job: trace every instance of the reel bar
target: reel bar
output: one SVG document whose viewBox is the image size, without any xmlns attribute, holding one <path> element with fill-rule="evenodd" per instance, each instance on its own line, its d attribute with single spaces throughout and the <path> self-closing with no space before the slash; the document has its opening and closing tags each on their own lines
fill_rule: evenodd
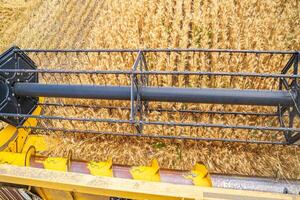
<svg viewBox="0 0 300 200">
<path fill-rule="evenodd" d="M 192 136 L 180 135 L 169 135 L 147 134 L 137 134 L 126 132 L 111 132 L 105 131 L 87 130 L 69 129 L 50 127 L 28 126 L 18 126 L 18 128 L 23 128 L 28 129 L 50 131 L 69 133 L 78 133 L 91 134 L 108 135 L 113 136 L 134 137 L 142 138 L 163 139 L 172 139 L 185 140 L 198 141 L 219 142 L 247 143 L 258 144 L 264 144 L 285 145 L 292 145 L 299 146 L 299 144 L 291 144 L 285 141 L 277 141 L 257 140 L 247 139 L 221 138 L 197 137 Z"/>
<path fill-rule="evenodd" d="M 284 91 L 254 90 L 221 89 L 213 88 L 194 88 L 160 87 L 141 87 L 139 90 L 141 100 L 146 101 L 174 102 L 195 103 L 227 104 L 244 105 L 280 106 L 292 106 L 294 102 L 293 101 L 297 95 Z M 131 86 L 117 86 L 83 85 L 69 85 L 63 84 L 59 85 L 53 84 L 25 83 L 17 83 L 14 85 L 13 92 L 18 96 L 43 97 L 81 98 L 90 99 L 131 100 Z M 134 99 L 137 95 L 137 91 L 135 88 L 134 93 Z"/>
<path fill-rule="evenodd" d="M 156 112 L 154 111 L 161 112 L 167 112 L 171 113 L 176 112 L 183 113 L 204 114 L 228 115 L 249 115 L 271 117 L 278 117 L 278 113 L 273 112 L 248 112 L 228 111 L 216 111 L 189 109 L 173 109 L 153 108 L 148 108 L 149 113 L 150 112 Z M 122 106 L 110 106 L 90 105 L 76 104 L 56 103 L 47 102 L 45 103 L 38 103 L 39 106 L 48 107 L 52 107 L 50 106 L 57 107 L 71 107 L 82 108 L 103 109 L 107 109 L 111 110 L 115 109 L 126 110 L 131 110 L 131 108 L 130 107 Z"/>
<path fill-rule="evenodd" d="M 200 52 L 231 53 L 241 53 L 262 54 L 294 54 L 299 52 L 297 51 L 291 51 L 269 50 L 247 50 L 225 49 L 216 49 L 196 48 L 160 48 L 156 49 L 14 49 L 14 52 L 23 52 L 42 53 L 46 53 L 50 52 L 55 53 L 62 53 L 66 52 L 75 53 L 124 53 L 153 52 Z"/>
<path fill-rule="evenodd" d="M 300 128 L 277 127 L 262 126 L 240 125 L 215 124 L 206 123 L 182 122 L 175 122 L 153 121 L 139 121 L 123 120 L 107 118 L 83 118 L 73 117 L 55 116 L 39 115 L 17 114 L 4 113 L 0 113 L 3 117 L 27 118 L 31 118 L 47 120 L 73 121 L 88 122 L 94 122 L 109 123 L 114 124 L 112 123 L 127 124 L 140 123 L 144 125 L 148 125 L 171 126 L 175 126 L 188 127 L 186 126 L 195 127 L 199 127 L 222 128 L 233 129 L 250 130 L 273 131 L 283 131 L 300 132 Z"/>
<path fill-rule="evenodd" d="M 27 70 L 21 69 L 1 69 L 2 74 L 3 73 L 33 73 L 46 74 L 44 73 L 51 74 L 86 74 L 105 75 L 109 74 L 116 75 L 167 75 L 174 76 L 179 75 L 186 76 L 184 75 L 190 76 L 194 75 L 199 76 L 216 76 L 247 77 L 270 78 L 286 78 L 290 79 L 295 78 L 300 78 L 300 75 L 296 74 L 285 74 L 271 73 L 267 73 L 233 72 L 223 72 L 195 71 L 159 71 L 155 70 L 149 71 L 143 71 L 121 70 L 74 70 L 46 69 Z M 53 67 L 48 67 L 51 68 L 55 68 Z"/>
</svg>

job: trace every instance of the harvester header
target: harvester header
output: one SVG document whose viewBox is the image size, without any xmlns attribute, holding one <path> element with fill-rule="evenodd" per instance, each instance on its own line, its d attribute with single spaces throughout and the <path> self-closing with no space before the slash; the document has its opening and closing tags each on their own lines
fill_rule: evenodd
<svg viewBox="0 0 300 200">
<path fill-rule="evenodd" d="M 298 67 L 299 59 L 299 52 L 289 51 L 250 51 L 195 49 L 144 49 L 136 50 L 132 49 L 116 50 L 43 50 L 21 49 L 17 47 L 12 47 L 0 56 L 0 80 L 1 102 L 0 115 L 2 120 L 16 127 L 37 129 L 99 134 L 107 134 L 123 136 L 136 136 L 160 138 L 181 139 L 216 141 L 279 144 L 295 144 L 300 138 L 300 128 L 294 125 L 295 117 L 299 117 L 300 95 Z M 262 54 L 270 55 L 270 59 L 275 55 L 289 56 L 288 62 L 282 68 L 281 73 L 274 74 L 270 73 L 226 72 L 196 71 L 173 71 L 153 70 L 149 69 L 147 54 L 184 54 L 187 60 L 194 59 L 190 56 L 198 53 L 226 55 L 230 56 L 234 54 L 258 56 Z M 162 108 L 151 109 L 156 111 L 196 113 L 207 112 L 211 114 L 232 115 L 250 115 L 278 117 L 279 127 L 269 126 L 234 125 L 207 123 L 201 122 L 155 121 L 145 120 L 151 110 L 148 104 L 152 102 L 168 102 L 189 103 L 267 106 L 275 107 L 278 111 L 271 113 L 265 113 L 221 111 L 183 110 L 170 110 Z M 38 106 L 83 107 L 85 105 L 60 103 L 56 104 L 39 101 L 39 97 L 60 98 L 94 99 L 105 100 L 123 100 L 130 101 L 130 107 L 126 108 L 117 106 L 111 109 L 126 109 L 130 111 L 129 119 L 116 119 L 65 117 L 41 115 L 31 115 Z M 176 134 L 172 135 L 144 134 L 143 127 L 149 125 L 160 126 L 199 127 L 254 130 L 259 131 L 270 131 L 281 132 L 284 136 L 284 140 L 278 141 L 242 139 L 236 138 L 210 138 Z M 97 63 L 97 57 L 88 56 L 95 53 L 98 57 L 104 54 L 111 56 L 117 53 L 124 57 L 124 54 L 129 54 L 135 59 L 130 70 L 106 70 L 98 69 L 90 70 L 72 69 L 71 64 L 66 70 L 59 66 L 53 67 L 48 66 L 40 68 L 39 64 L 46 60 L 65 59 L 65 62 L 75 57 L 79 63 L 83 61 L 77 57 L 85 56 L 89 63 Z M 260 89 L 218 88 L 206 88 L 196 87 L 188 83 L 187 76 L 228 77 L 248 77 L 272 79 L 280 80 L 276 90 Z M 82 130 L 40 126 L 25 126 L 24 121 L 30 117 L 45 120 L 54 120 L 77 121 L 116 124 L 114 123 L 129 124 L 135 127 L 134 133 L 128 133 L 108 132 L 96 130 Z M 128 81 L 118 85 L 94 82 L 90 84 L 79 82 L 74 83 L 70 81 L 66 84 L 64 80 L 68 79 L 72 80 L 82 75 L 86 75 L 91 79 L 91 77 L 116 77 L 123 76 L 128 77 Z M 165 77 L 174 76 L 183 76 L 186 84 L 182 87 L 153 85 L 151 79 L 161 76 Z M 57 74 L 65 77 L 54 78 Z M 171 83 L 176 83 L 176 79 L 172 79 Z M 42 78 L 48 75 L 48 79 Z"/>
</svg>

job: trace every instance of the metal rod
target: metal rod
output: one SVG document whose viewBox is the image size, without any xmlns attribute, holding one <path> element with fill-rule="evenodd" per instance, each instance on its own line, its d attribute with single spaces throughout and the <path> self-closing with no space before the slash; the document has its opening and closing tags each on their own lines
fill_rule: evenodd
<svg viewBox="0 0 300 200">
<path fill-rule="evenodd" d="M 186 126 L 195 127 L 200 127 L 221 128 L 234 129 L 249 130 L 272 131 L 283 131 L 300 132 L 300 128 L 278 127 L 259 126 L 245 125 L 215 124 L 205 123 L 183 122 L 175 122 L 153 121 L 138 121 L 126 120 L 107 118 L 82 118 L 74 117 L 56 116 L 38 115 L 22 114 L 0 113 L 0 116 L 4 117 L 29 118 L 33 118 L 47 120 L 57 120 L 76 121 L 89 122 L 112 123 L 120 123 L 124 124 L 139 123 L 145 125 L 169 126 L 177 126 L 188 127 Z"/>
<path fill-rule="evenodd" d="M 243 50 L 221 49 L 215 49 L 195 48 L 160 48 L 156 49 L 14 49 L 15 52 L 26 52 L 41 53 L 50 52 L 57 53 L 61 52 L 86 53 L 90 52 L 91 53 L 118 53 L 122 52 L 127 53 L 131 53 L 135 52 L 138 53 L 139 51 L 144 52 L 205 52 L 236 53 L 247 53 L 268 54 L 294 54 L 298 52 L 296 51 L 290 51 L 258 50 Z"/>
<path fill-rule="evenodd" d="M 0 69 L 0 72 L 5 73 L 39 73 L 44 74 L 42 73 L 57 74 L 105 74 L 124 75 L 139 74 L 144 75 L 142 74 L 149 75 L 187 75 L 210 76 L 231 76 L 250 77 L 273 78 L 300 78 L 300 75 L 294 74 L 287 74 L 265 73 L 242 72 L 220 72 L 198 71 L 159 71 L 155 70 L 145 71 L 120 70 L 77 70 L 55 69 L 34 69 L 36 70 L 28 69 Z M 54 67 L 49 67 L 52 68 L 56 68 Z M 60 67 L 55 67 L 58 68 Z"/>
<path fill-rule="evenodd" d="M 140 96 L 141 94 L 141 100 L 148 101 L 173 102 L 202 103 L 223 104 L 254 105 L 273 106 L 284 105 L 293 106 L 293 100 L 291 94 L 287 91 L 252 90 L 221 89 L 211 88 L 187 88 L 165 87 L 160 88 L 156 87 L 141 87 Z M 99 99 L 126 100 L 130 100 L 131 94 L 131 87 L 127 86 L 112 86 L 78 85 L 67 85 L 63 84 L 59 85 L 51 84 L 25 83 L 16 83 L 14 87 L 14 92 L 16 96 L 49 97 L 78 98 Z"/>
<path fill-rule="evenodd" d="M 281 145 L 285 145 L 288 143 L 285 141 L 277 141 L 255 140 L 239 139 L 229 138 L 230 139 L 222 138 L 216 138 L 198 137 L 179 135 L 171 135 L 141 134 L 137 134 L 125 132 L 111 132 L 101 131 L 89 130 L 67 129 L 50 127 L 28 126 L 18 126 L 18 128 L 25 128 L 36 130 L 40 130 L 53 131 L 71 133 L 97 134 L 104 135 L 120 136 L 133 137 L 143 137 L 147 138 L 168 139 L 172 139 L 189 140 L 200 141 L 221 142 L 237 142 L 244 143 L 265 144 L 272 144 Z M 292 145 L 299 146 L 299 144 L 289 144 Z"/>
<path fill-rule="evenodd" d="M 46 97 L 53 97 L 76 98 L 99 99 L 125 100 L 130 100 L 130 87 L 124 86 L 104 86 L 82 85 L 68 85 L 64 84 L 60 85 L 50 84 L 26 83 L 16 83 L 14 89 L 14 93 L 18 96 Z"/>
<path fill-rule="evenodd" d="M 228 111 L 210 111 L 206 110 L 186 109 L 173 109 L 153 108 L 148 108 L 149 113 L 150 112 L 176 112 L 183 113 L 202 114 L 206 114 L 227 115 L 247 115 L 252 116 L 273 117 L 278 117 L 278 115 L 276 112 L 270 113 L 272 112 L 248 112 Z M 38 105 L 46 107 L 54 106 L 55 107 L 71 107 L 82 108 L 103 109 L 113 109 L 128 110 L 132 109 L 130 107 L 122 106 L 112 106 L 92 105 L 76 104 L 56 103 L 47 102 L 45 103 L 38 103 Z"/>
</svg>

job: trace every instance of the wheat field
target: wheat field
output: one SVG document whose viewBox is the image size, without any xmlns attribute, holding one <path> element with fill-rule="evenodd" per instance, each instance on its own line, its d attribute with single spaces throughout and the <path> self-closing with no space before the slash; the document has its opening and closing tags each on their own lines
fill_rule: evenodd
<svg viewBox="0 0 300 200">
<path fill-rule="evenodd" d="M 300 50 L 300 26 L 299 22 L 300 8 L 300 1 L 256 1 L 212 0 L 208 1 L 192 0 L 148 1 L 136 0 L 116 1 L 118 0 L 86 1 L 57 0 L 49 1 L 28 0 L 8 1 L 0 0 L 0 49 L 4 50 L 14 44 L 24 48 L 164 48 L 168 47 L 191 48 L 224 48 L 241 49 Z M 45 155 L 58 156 L 66 156 L 70 149 L 74 152 L 74 157 L 87 160 L 104 160 L 112 156 L 114 163 L 133 165 L 149 164 L 152 158 L 157 158 L 162 168 L 189 169 L 198 161 L 205 163 L 211 172 L 300 179 L 300 147 L 234 144 L 215 142 L 202 142 L 101 136 L 54 132 L 46 133 L 47 137 L 59 140 L 60 144 L 52 147 Z M 279 72 L 287 61 L 286 57 L 274 58 L 270 59 L 268 56 L 252 57 L 241 59 L 241 55 L 234 56 L 229 60 L 221 55 L 212 55 L 211 57 L 195 56 L 195 63 L 186 64 L 188 55 L 175 55 L 168 60 L 166 55 L 149 54 L 148 57 L 150 69 L 163 70 L 222 71 Z M 180 87 L 187 83 L 189 87 L 226 87 L 260 89 L 275 89 L 277 84 L 275 80 L 213 78 L 204 77 L 196 81 L 197 77 L 190 77 L 186 83 L 184 77 L 157 77 L 150 80 L 150 84 L 163 86 L 174 85 Z M 48 58 L 44 63 L 42 55 L 30 55 L 39 63 L 39 67 L 62 66 L 71 66 L 75 69 L 128 69 L 133 61 L 131 56 L 104 56 L 99 60 L 93 57 L 88 61 L 68 61 L 67 65 L 64 57 L 56 60 Z M 110 77 L 106 79 L 84 76 L 73 79 L 69 77 L 59 77 L 55 79 L 46 76 L 42 78 L 46 82 L 56 81 L 78 83 L 100 83 L 123 85 L 129 84 L 127 77 Z M 209 129 L 174 128 L 150 127 L 145 132 L 154 130 L 160 134 L 187 133 L 202 136 L 210 135 L 229 137 L 231 132 Z M 244 123 L 260 125 L 266 122 L 271 126 L 278 124 L 275 118 L 269 121 L 252 117 L 244 118 L 213 118 L 203 115 L 200 121 L 219 123 Z M 121 118 L 128 117 L 129 111 L 118 110 L 113 112 L 105 110 L 90 111 L 83 114 L 92 117 L 112 117 Z M 197 105 L 199 109 L 234 110 L 270 111 L 270 108 L 263 109 L 254 107 L 234 106 Z M 195 121 L 198 117 L 164 114 L 153 112 L 147 118 L 157 120 L 176 120 Z M 83 110 L 66 109 L 61 110 L 50 107 L 43 110 L 47 115 L 82 116 Z M 128 102 L 90 101 L 79 101 L 83 104 L 92 104 L 128 106 Z M 121 126 L 110 126 L 106 124 L 96 128 L 117 131 L 129 130 L 133 127 Z M 172 104 L 163 104 L 163 106 L 179 109 L 184 107 L 191 108 L 196 105 Z M 74 126 L 61 122 L 49 122 L 52 126 L 59 127 Z M 254 137 L 268 139 L 268 134 L 255 134 L 250 133 Z M 239 131 L 237 137 L 244 137 L 245 132 Z M 76 127 L 86 127 L 86 124 L 77 123 Z M 162 106 L 161 104 L 152 104 L 153 108 Z M 50 98 L 46 101 L 52 102 L 57 101 Z M 72 103 L 72 100 L 62 100 Z"/>
</svg>

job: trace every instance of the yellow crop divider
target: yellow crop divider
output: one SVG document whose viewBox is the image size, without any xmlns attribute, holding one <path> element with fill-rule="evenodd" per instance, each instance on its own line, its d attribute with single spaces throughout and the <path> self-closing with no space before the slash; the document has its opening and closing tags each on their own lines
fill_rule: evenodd
<svg viewBox="0 0 300 200">
<path fill-rule="evenodd" d="M 111 177 L 113 176 L 112 165 L 112 160 L 111 158 L 104 162 L 92 162 L 94 161 L 89 162 L 87 167 L 92 175 L 99 176 L 104 176 Z"/>
<path fill-rule="evenodd" d="M 212 187 L 212 183 L 211 178 L 205 165 L 197 163 L 196 164 L 189 174 L 185 176 L 187 178 L 192 180 L 194 184 L 195 185 L 197 186 Z"/>
<path fill-rule="evenodd" d="M 68 163 L 68 159 L 67 158 L 53 157 L 48 157 L 50 158 L 46 158 L 43 162 L 44 168 L 47 169 L 52 170 L 63 171 L 67 172 L 68 168 L 67 163 Z"/>
<path fill-rule="evenodd" d="M 158 182 L 160 181 L 159 168 L 158 162 L 155 158 L 152 162 L 151 166 L 142 166 L 132 167 L 132 169 L 130 170 L 131 176 L 132 174 L 133 179 L 139 180 L 154 181 Z"/>
</svg>

